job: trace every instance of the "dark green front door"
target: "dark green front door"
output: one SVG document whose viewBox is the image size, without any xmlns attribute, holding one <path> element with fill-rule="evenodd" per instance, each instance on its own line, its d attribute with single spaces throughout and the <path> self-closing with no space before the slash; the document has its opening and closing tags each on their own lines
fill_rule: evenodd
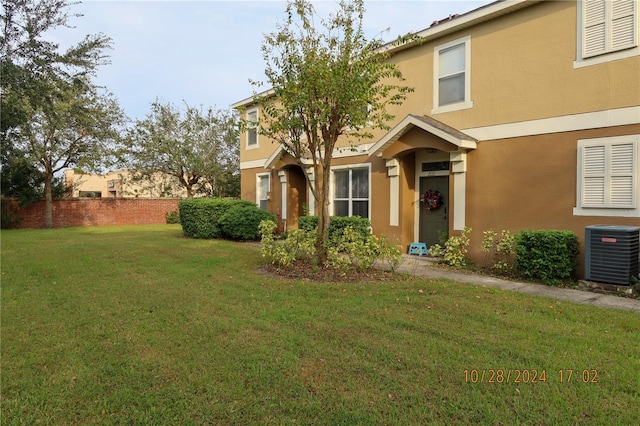
<svg viewBox="0 0 640 426">
<path fill-rule="evenodd" d="M 420 242 L 424 242 L 429 247 L 440 242 L 440 234 L 448 231 L 449 192 L 449 176 L 436 176 L 434 177 L 420 177 L 420 197 L 422 198 L 426 191 L 439 191 L 442 196 L 442 204 L 438 209 L 432 210 L 427 209 L 425 203 L 420 202 L 419 225 L 419 232 Z"/>
</svg>

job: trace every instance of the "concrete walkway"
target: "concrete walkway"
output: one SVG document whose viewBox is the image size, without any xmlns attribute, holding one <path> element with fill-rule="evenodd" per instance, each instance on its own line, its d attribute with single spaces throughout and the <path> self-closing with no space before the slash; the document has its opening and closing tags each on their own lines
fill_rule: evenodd
<svg viewBox="0 0 640 426">
<path fill-rule="evenodd" d="M 515 291 L 582 304 L 590 304 L 595 306 L 628 310 L 640 313 L 640 300 L 579 290 L 552 287 L 547 285 L 512 281 L 482 275 L 445 270 L 432 266 L 434 261 L 429 258 L 412 255 L 404 255 L 399 271 L 429 278 L 444 278 L 467 284 L 479 285 L 499 288 L 505 290 Z"/>
</svg>

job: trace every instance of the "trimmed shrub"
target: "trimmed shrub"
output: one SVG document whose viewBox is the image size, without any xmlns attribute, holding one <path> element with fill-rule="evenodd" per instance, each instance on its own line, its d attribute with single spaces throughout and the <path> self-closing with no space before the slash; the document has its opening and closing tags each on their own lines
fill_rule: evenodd
<svg viewBox="0 0 640 426">
<path fill-rule="evenodd" d="M 329 233 L 329 239 L 333 244 L 337 243 L 344 233 L 345 228 L 350 227 L 365 241 L 371 233 L 371 225 L 369 219 L 363 218 L 359 216 L 344 217 L 342 216 L 332 216 L 330 220 Z M 318 216 L 303 216 L 298 219 L 299 228 L 308 231 L 312 231 L 317 228 L 318 220 Z"/>
<path fill-rule="evenodd" d="M 167 225 L 168 224 L 179 224 L 180 222 L 180 216 L 178 210 L 173 210 L 175 211 L 167 212 L 165 213 L 165 217 Z"/>
<path fill-rule="evenodd" d="M 179 209 L 180 222 L 185 236 L 192 238 L 200 238 L 207 239 L 224 237 L 218 223 L 221 217 L 234 206 L 242 205 L 247 206 L 256 206 L 252 202 L 244 200 L 215 198 L 202 198 L 200 199 L 189 199 L 181 200 L 178 205 Z"/>
<path fill-rule="evenodd" d="M 521 274 L 529 278 L 540 280 L 546 284 L 553 285 L 557 284 L 562 280 L 573 276 L 578 263 L 577 258 L 579 251 L 579 244 L 577 235 L 571 231 L 563 230 L 528 230 L 522 232 L 518 235 L 515 249 L 516 253 L 516 267 Z"/>
<path fill-rule="evenodd" d="M 298 219 L 298 228 L 302 230 L 309 231 L 311 231 L 317 227 L 318 220 L 318 216 L 300 216 Z"/>
<path fill-rule="evenodd" d="M 259 208 L 253 204 L 249 205 L 242 204 L 234 206 L 221 216 L 218 222 L 223 237 L 236 240 L 256 240 L 260 237 L 259 226 L 262 221 L 275 221 L 274 215 L 263 209 Z"/>
</svg>

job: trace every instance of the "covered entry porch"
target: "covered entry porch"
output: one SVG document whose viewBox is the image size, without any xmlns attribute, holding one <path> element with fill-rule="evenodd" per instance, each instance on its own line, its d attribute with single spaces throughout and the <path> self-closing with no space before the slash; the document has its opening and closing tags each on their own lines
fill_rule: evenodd
<svg viewBox="0 0 640 426">
<path fill-rule="evenodd" d="M 465 225 L 466 181 L 467 155 L 469 151 L 476 149 L 478 141 L 458 130 L 428 116 L 408 115 L 370 149 L 370 154 L 385 160 L 389 185 L 389 229 L 400 229 L 401 243 L 406 248 L 411 242 L 420 242 L 430 246 L 445 240 L 452 231 L 462 230 Z"/>
</svg>

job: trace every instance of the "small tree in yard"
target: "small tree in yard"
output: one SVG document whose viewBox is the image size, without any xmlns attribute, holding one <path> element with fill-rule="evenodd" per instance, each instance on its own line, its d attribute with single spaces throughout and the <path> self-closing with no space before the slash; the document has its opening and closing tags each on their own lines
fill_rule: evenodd
<svg viewBox="0 0 640 426">
<path fill-rule="evenodd" d="M 277 142 L 305 168 L 311 164 L 314 174 L 314 181 L 305 174 L 311 191 L 319 207 L 316 252 L 319 263 L 324 264 L 327 258 L 329 219 L 329 175 L 333 152 L 339 137 L 345 134 L 351 143 L 357 139 L 373 137 L 365 128 L 388 128 L 387 122 L 394 118 L 385 109 L 391 104 L 400 104 L 413 89 L 391 83 L 402 79 L 399 70 L 390 62 L 380 40 L 366 40 L 363 30 L 364 0 L 341 1 L 337 12 L 326 19 L 320 19 L 321 27 L 314 26 L 315 12 L 311 3 L 305 0 L 290 0 L 286 8 L 287 20 L 279 26 L 277 32 L 266 35 L 262 46 L 263 56 L 267 64 L 265 74 L 271 90 L 267 96 L 255 96 L 256 102 L 263 108 L 259 132 Z M 255 88 L 265 84 L 253 82 Z"/>
</svg>

